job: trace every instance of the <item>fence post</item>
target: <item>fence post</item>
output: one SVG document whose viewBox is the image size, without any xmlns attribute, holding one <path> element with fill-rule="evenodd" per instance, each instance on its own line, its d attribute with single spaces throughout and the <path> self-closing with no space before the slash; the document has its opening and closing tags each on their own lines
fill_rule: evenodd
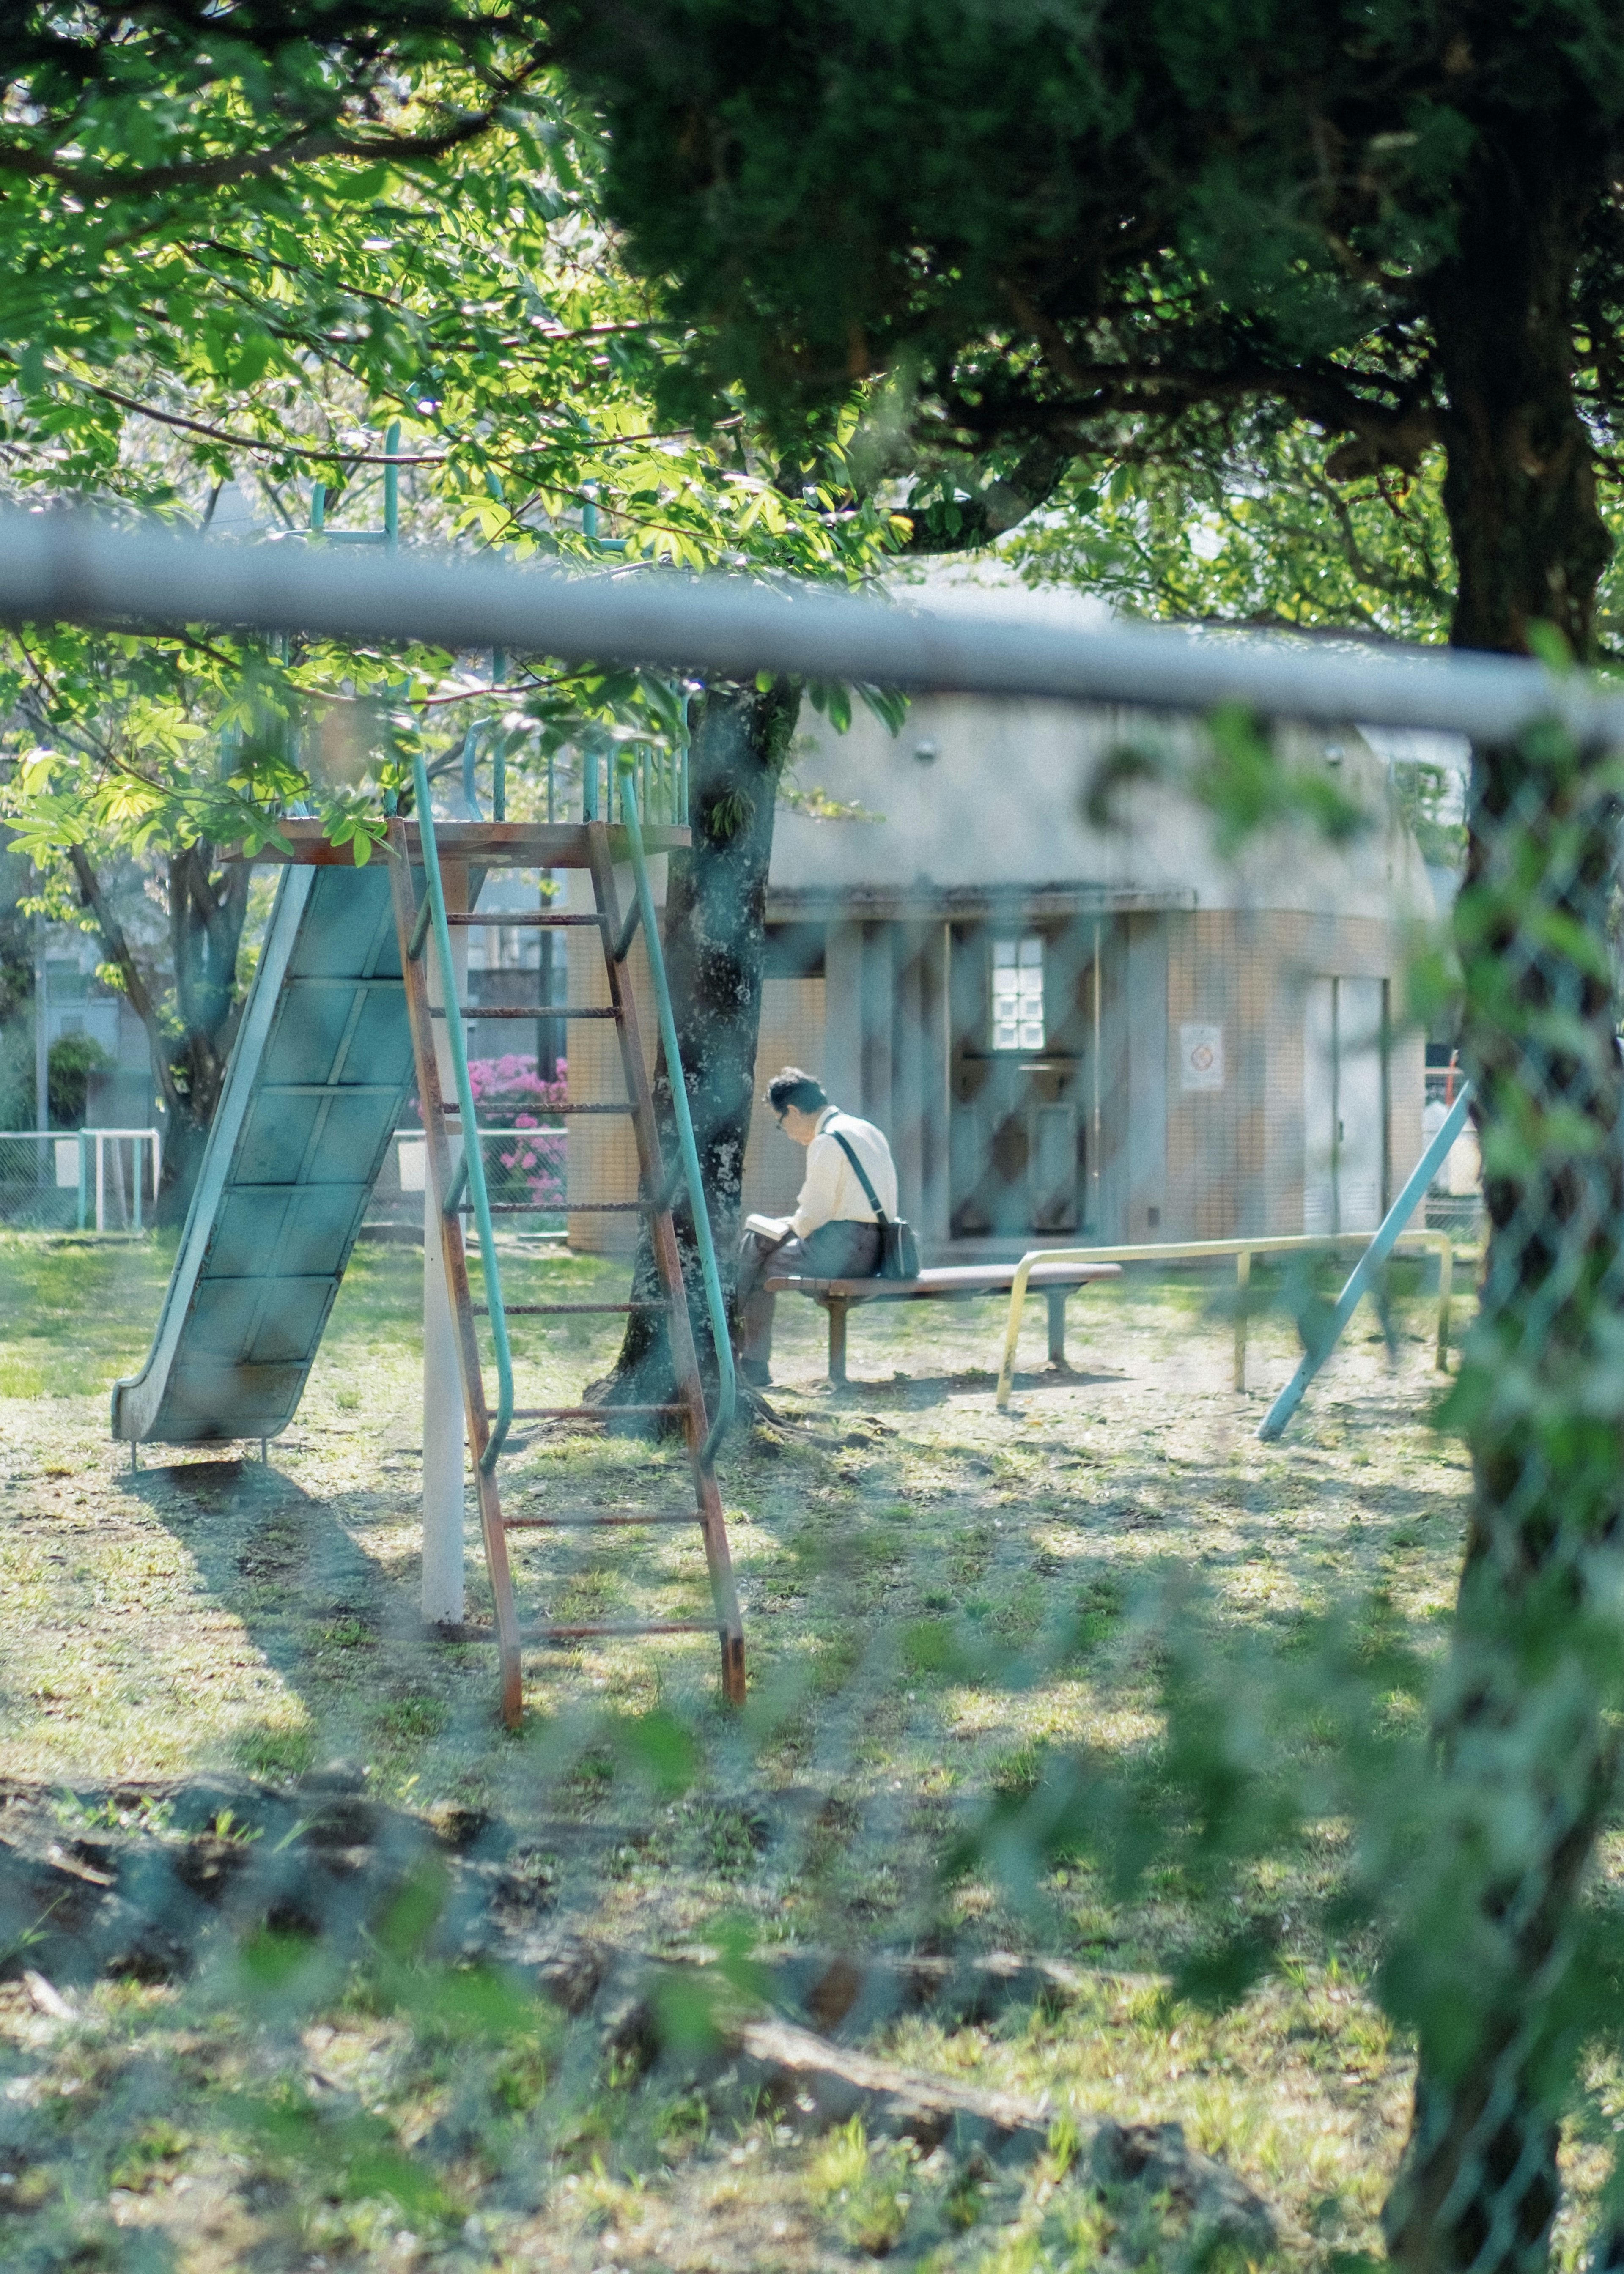
<svg viewBox="0 0 1624 2274">
<path fill-rule="evenodd" d="M 87 1207 L 88 1155 L 86 1131 L 81 1127 L 78 1133 L 78 1165 L 76 1229 L 81 1232 L 86 1228 Z"/>
<path fill-rule="evenodd" d="M 99 1235 L 105 1231 L 105 1153 L 103 1135 L 100 1130 L 94 1133 L 95 1141 L 95 1229 Z"/>
<path fill-rule="evenodd" d="M 1237 1392 L 1244 1392 L 1247 1348 L 1251 1251 L 1243 1248 L 1236 1256 L 1236 1310 L 1235 1314 L 1233 1386 Z"/>
</svg>

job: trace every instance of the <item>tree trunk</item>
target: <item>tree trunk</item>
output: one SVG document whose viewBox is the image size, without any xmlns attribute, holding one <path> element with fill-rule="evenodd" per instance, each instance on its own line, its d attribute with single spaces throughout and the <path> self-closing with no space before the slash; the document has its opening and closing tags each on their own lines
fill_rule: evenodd
<svg viewBox="0 0 1624 2274">
<path fill-rule="evenodd" d="M 126 996 L 146 1028 L 154 1082 L 163 1103 L 165 1122 L 159 1221 L 179 1222 L 185 1214 L 242 1013 L 237 967 L 251 873 L 246 862 L 233 862 L 214 868 L 214 847 L 200 840 L 168 859 L 168 892 L 175 1011 L 168 1013 L 162 979 L 141 966 L 101 877 L 82 846 L 69 849 L 81 903 L 94 916 L 108 958 L 118 969 Z"/>
<path fill-rule="evenodd" d="M 800 710 L 799 683 L 779 680 L 764 690 L 726 686 L 708 690 L 697 708 L 689 762 L 691 850 L 672 859 L 663 937 L 678 1039 L 717 1254 L 731 1308 L 739 1231 L 740 1206 L 761 1009 L 767 889 L 778 781 Z M 673 1391 L 666 1321 L 658 1311 L 633 1314 L 605 1397 L 609 1403 L 665 1403 Z M 713 1379 L 711 1334 L 704 1303 L 692 1215 L 683 1193 L 673 1213 L 702 1364 Z M 656 1067 L 654 1090 L 663 1157 L 676 1160 L 670 1075 L 662 1047 Z M 646 1224 L 637 1244 L 633 1299 L 658 1299 L 660 1290 Z"/>
<path fill-rule="evenodd" d="M 1624 1534 L 1624 1457 L 1614 1349 L 1620 1304 L 1620 1073 L 1605 924 L 1619 817 L 1595 761 L 1553 727 L 1474 754 L 1469 862 L 1455 922 L 1465 980 L 1463 1057 L 1474 1080 L 1491 1230 L 1485 1289 L 1455 1398 L 1473 1455 L 1474 1504 L 1439 1730 L 1446 1803 L 1394 1969 L 1408 1985 L 1420 2050 L 1410 2141 L 1386 2216 L 1391 2256 L 1415 2274 L 1526 2274 L 1545 2263 L 1559 2195 L 1557 2124 L 1577 2044 L 1570 2006 L 1579 1893 L 1617 1767 L 1604 1645 Z M 1446 493 L 1459 576 L 1454 644 L 1525 652 L 1544 622 L 1588 656 L 1596 586 L 1611 547 L 1595 503 L 1590 446 L 1572 396 L 1569 294 L 1596 177 L 1574 150 L 1539 147 L 1484 155 L 1454 261 L 1432 311 L 1448 393 Z"/>
</svg>

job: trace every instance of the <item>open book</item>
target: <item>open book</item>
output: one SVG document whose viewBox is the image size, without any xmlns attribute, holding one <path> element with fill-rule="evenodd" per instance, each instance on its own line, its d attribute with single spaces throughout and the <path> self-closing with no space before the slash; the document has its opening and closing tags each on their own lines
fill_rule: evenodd
<svg viewBox="0 0 1624 2274">
<path fill-rule="evenodd" d="M 745 1229 L 778 1242 L 789 1235 L 791 1219 L 771 1217 L 758 1214 L 751 1214 L 746 1219 Z"/>
</svg>

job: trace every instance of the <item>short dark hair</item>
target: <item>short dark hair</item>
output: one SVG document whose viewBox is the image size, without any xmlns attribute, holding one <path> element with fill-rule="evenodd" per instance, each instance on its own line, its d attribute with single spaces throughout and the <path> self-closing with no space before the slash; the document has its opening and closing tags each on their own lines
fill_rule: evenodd
<svg viewBox="0 0 1624 2274">
<path fill-rule="evenodd" d="M 774 1114 L 780 1118 L 790 1109 L 803 1112 L 817 1112 L 828 1103 L 827 1094 L 816 1079 L 799 1067 L 789 1066 L 781 1070 L 767 1085 L 767 1100 Z"/>
</svg>

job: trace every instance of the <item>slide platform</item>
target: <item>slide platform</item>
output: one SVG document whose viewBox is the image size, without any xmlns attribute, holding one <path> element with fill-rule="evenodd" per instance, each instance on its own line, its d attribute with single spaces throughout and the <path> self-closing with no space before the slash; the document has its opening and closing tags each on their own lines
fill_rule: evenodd
<svg viewBox="0 0 1624 2274">
<path fill-rule="evenodd" d="M 113 1387 L 112 1434 L 124 1442 L 185 1444 L 274 1436 L 293 1417 L 400 1112 L 413 1087 L 413 1060 L 387 862 L 364 867 L 293 865 L 283 871 L 151 1350 L 139 1373 Z"/>
</svg>

